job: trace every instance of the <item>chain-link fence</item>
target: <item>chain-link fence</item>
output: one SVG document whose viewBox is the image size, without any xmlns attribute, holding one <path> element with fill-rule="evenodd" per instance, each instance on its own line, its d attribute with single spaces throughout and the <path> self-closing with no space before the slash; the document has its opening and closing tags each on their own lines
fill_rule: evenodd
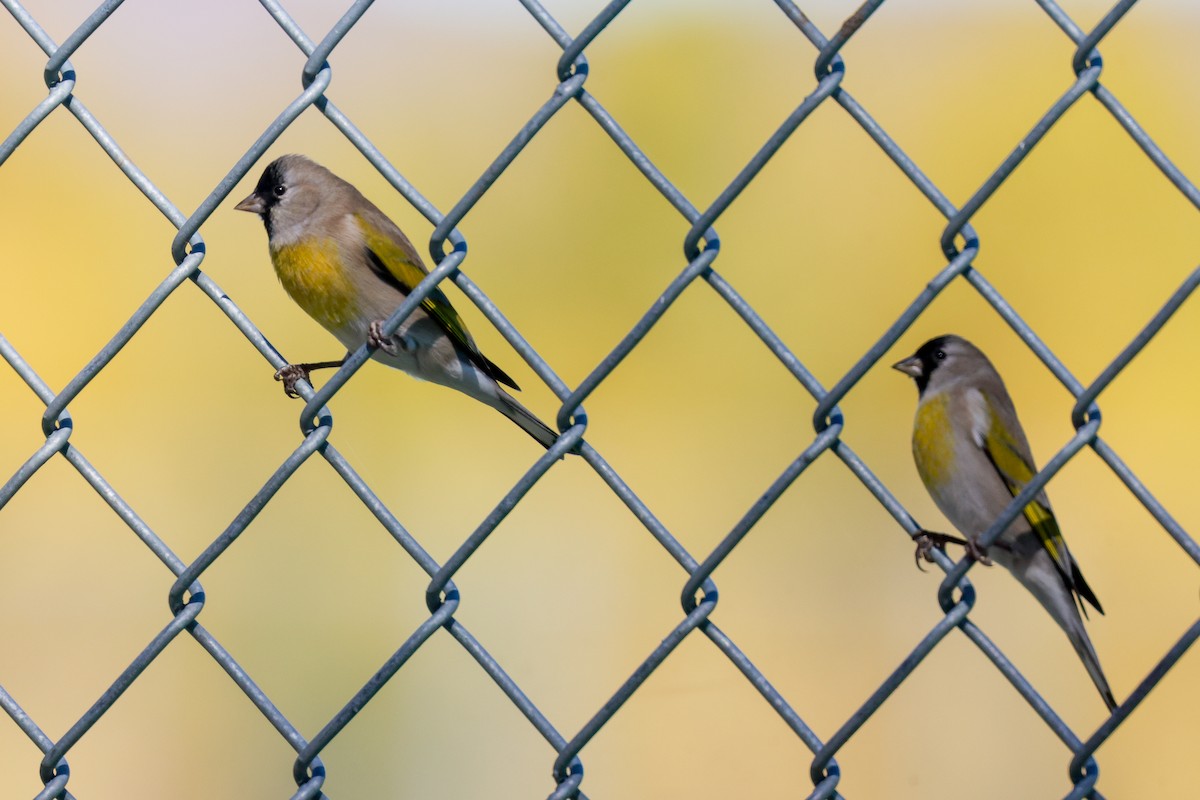
<svg viewBox="0 0 1200 800">
<path fill-rule="evenodd" d="M 105 2 L 59 44 L 16 0 L 1 0 L 17 24 L 49 58 L 41 67 L 48 93 L 0 144 L 0 172 L 50 118 L 72 117 L 178 232 L 170 246 L 175 266 L 90 361 L 59 388 L 41 379 L 37 362 L 0 332 L 0 354 L 45 407 L 40 423 L 45 439 L 0 486 L 0 528 L 6 507 L 46 467 L 63 458 L 172 574 L 169 621 L 127 663 L 90 706 L 76 710 L 62 729 L 51 727 L 14 692 L 0 688 L 0 703 L 14 723 L 41 751 L 39 799 L 73 797 L 72 754 L 88 738 L 105 736 L 102 721 L 146 671 L 189 638 L 197 642 L 297 755 L 291 767 L 296 798 L 324 797 L 323 786 L 338 770 L 336 759 L 321 760 L 357 716 L 371 707 L 380 691 L 434 641 L 453 641 L 550 747 L 543 764 L 551 798 L 586 797 L 589 742 L 617 719 L 660 667 L 673 661 L 684 641 L 703 640 L 735 668 L 811 756 L 786 765 L 797 796 L 842 797 L 839 753 L 942 644 L 961 634 L 981 651 L 1065 748 L 1056 754 L 1071 780 L 1066 797 L 1103 797 L 1096 751 L 1131 718 L 1200 634 L 1200 618 L 1175 634 L 1169 650 L 1144 655 L 1144 676 L 1132 691 L 1118 691 L 1119 708 L 1095 730 L 1072 728 L 972 616 L 977 592 L 967 578 L 973 562 L 934 555 L 946 574 L 936 592 L 943 614 L 906 648 L 900 664 L 832 726 L 815 724 L 805 710 L 808 698 L 787 693 L 735 631 L 715 624 L 718 591 L 713 575 L 814 463 L 833 463 L 856 478 L 899 527 L 912 536 L 922 529 L 878 473 L 842 438 L 847 421 L 840 406 L 948 287 L 968 285 L 1075 398 L 1071 419 L 1075 432 L 991 527 L 998 532 L 1076 455 L 1091 450 L 1159 524 L 1154 536 L 1169 536 L 1197 564 L 1200 548 L 1100 433 L 1099 398 L 1187 302 L 1200 278 L 1200 269 L 1183 276 L 1125 348 L 1104 357 L 1106 365 L 1092 382 L 1080 381 L 977 264 L 981 238 L 971 224 L 984 204 L 1024 166 L 1031 151 L 1078 105 L 1102 109 L 1189 204 L 1200 205 L 1200 193 L 1102 79 L 1101 46 L 1136 4 L 1122 1 L 1088 30 L 1049 0 L 1036 3 L 1074 48 L 1073 71 L 1062 76 L 1061 93 L 962 204 L 957 206 L 846 87 L 842 48 L 869 26 L 884 0 L 867 1 L 834 32 L 821 31 L 795 2 L 775 0 L 777 25 L 790 27 L 798 47 L 816 55 L 807 95 L 708 202 L 684 194 L 591 88 L 587 50 L 614 29 L 632 2 L 611 2 L 573 35 L 537 0 L 519 3 L 562 52 L 556 66 L 559 83 L 447 213 L 437 209 L 374 143 L 382 133 L 360 126 L 337 105 L 333 67 L 341 45 L 374 3 L 358 1 L 327 31 L 305 31 L 277 1 L 259 0 L 281 30 L 306 57 L 301 89 L 192 212 L 182 210 L 123 150 L 120 140 L 84 102 L 72 56 L 115 18 L 121 0 Z M 244 178 L 256 179 L 269 148 L 303 115 L 323 115 L 432 226 L 430 274 L 391 317 L 393 325 L 407 317 L 442 282 L 453 282 L 560 400 L 553 426 L 562 432 L 557 443 L 517 479 L 445 560 L 435 559 L 425 541 L 330 439 L 338 395 L 371 355 L 361 346 L 316 392 L 305 388 L 301 441 L 198 556 L 185 559 L 77 444 L 70 408 L 155 319 L 171 314 L 173 295 L 202 292 L 274 370 L 287 364 L 246 311 L 205 270 L 205 228 Z M 721 271 L 721 219 L 819 109 L 854 122 L 946 221 L 939 240 L 945 263 L 910 281 L 917 297 L 897 318 L 880 321 L 876 342 L 827 389 L 799 355 L 813 346 L 788 342 Z M 469 275 L 463 223 L 550 122 L 571 114 L 603 133 L 684 221 L 684 266 L 606 356 L 585 368 L 551 362 Z M 334 715 L 315 726 L 301 725 L 205 619 L 207 574 L 309 461 L 324 461 L 427 577 L 425 619 L 393 639 L 392 652 Z M 467 628 L 456 580 L 497 530 L 542 483 L 571 462 L 584 462 L 687 576 L 678 587 L 683 609 L 618 687 L 579 687 L 581 696 L 604 695 L 578 725 L 556 717 L 538 702 L 538 691 L 511 674 L 494 641 Z M 622 467 L 603 456 L 589 434 L 587 403 L 695 287 L 707 287 L 816 402 L 812 436 L 713 548 L 695 550 L 658 515 Z M 256 764 L 259 771 L 287 770 L 278 759 Z M 5 84 L 29 80 L 28 72 L 6 75 Z M 776 624 L 807 613 L 789 608 Z M 568 608 L 581 597 L 548 598 Z M 587 498 L 568 499 L 584 515 Z M 1059 796 L 1061 787 L 1050 786 L 1038 796 Z M 520 640 L 519 620 L 507 632 Z M 6 262 L 5 274 L 26 267 Z M 175 764 L 181 773 L 200 765 Z M 252 259 L 267 260 L 262 246 Z M 573 670 L 570 657 L 558 669 Z"/>
</svg>

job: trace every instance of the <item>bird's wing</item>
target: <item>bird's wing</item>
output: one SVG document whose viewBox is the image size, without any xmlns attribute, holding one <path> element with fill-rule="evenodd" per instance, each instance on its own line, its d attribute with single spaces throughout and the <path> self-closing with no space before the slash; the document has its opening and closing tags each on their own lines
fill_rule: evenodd
<svg viewBox="0 0 1200 800">
<path fill-rule="evenodd" d="M 428 274 L 418 254 L 406 236 L 380 212 L 372 215 L 382 217 L 384 223 L 380 224 L 363 214 L 356 214 L 355 219 L 364 235 L 368 261 L 377 276 L 407 296 Z M 481 353 L 460 316 L 440 289 L 435 287 L 421 302 L 421 307 L 468 357 L 477 366 L 495 380 L 515 389 L 520 389 L 513 379 Z"/>
<path fill-rule="evenodd" d="M 1037 471 L 1026 443 L 1017 440 L 991 402 L 979 392 L 972 400 L 972 416 L 978 421 L 987 418 L 986 426 L 976 426 L 976 441 L 1012 495 L 1016 496 L 1028 483 Z M 1068 586 L 1103 614 L 1099 602 L 1086 582 L 1068 550 L 1056 519 L 1043 491 L 1023 508 L 1023 515 L 1058 568 Z M 986 415 L 977 413 L 977 409 L 986 410 Z"/>
<path fill-rule="evenodd" d="M 980 391 L 972 390 L 969 402 L 975 442 L 982 450 L 1011 494 L 1015 496 L 1024 488 L 1037 471 L 1029 454 L 1014 437 L 993 405 Z M 1070 575 L 1070 563 L 1065 544 L 1056 520 L 1043 493 L 1031 500 L 1023 510 L 1024 516 L 1039 538 L 1043 546 L 1066 575 Z"/>
</svg>

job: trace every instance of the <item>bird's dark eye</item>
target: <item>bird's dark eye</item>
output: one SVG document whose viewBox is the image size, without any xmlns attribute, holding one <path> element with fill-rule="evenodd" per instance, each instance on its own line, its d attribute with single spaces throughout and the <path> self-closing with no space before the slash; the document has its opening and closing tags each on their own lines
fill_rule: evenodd
<svg viewBox="0 0 1200 800">
<path fill-rule="evenodd" d="M 280 183 L 273 188 L 273 193 L 277 198 L 281 198 L 286 192 L 286 187 Z"/>
<path fill-rule="evenodd" d="M 934 352 L 934 356 L 938 361 L 946 359 L 946 353 L 942 350 L 938 350 Z"/>
</svg>

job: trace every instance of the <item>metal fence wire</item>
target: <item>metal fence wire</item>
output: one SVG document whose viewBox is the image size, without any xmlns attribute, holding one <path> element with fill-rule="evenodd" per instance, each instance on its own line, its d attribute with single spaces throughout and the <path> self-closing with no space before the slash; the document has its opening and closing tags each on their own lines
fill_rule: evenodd
<svg viewBox="0 0 1200 800">
<path fill-rule="evenodd" d="M 1200 618 L 1186 630 L 1096 731 L 1074 732 L 969 616 L 976 596 L 966 576 L 973 562 L 934 555 L 946 575 L 936 594 L 944 614 L 895 669 L 836 730 L 818 733 L 733 639 L 710 619 L 719 597 L 712 575 L 786 490 L 819 458 L 834 459 L 859 480 L 903 530 L 914 536 L 920 528 L 880 478 L 839 438 L 844 422 L 839 403 L 949 285 L 966 283 L 975 290 L 1077 400 L 1071 418 L 1077 432 L 995 522 L 993 530 L 1004 529 L 1031 496 L 1082 450 L 1090 447 L 1193 561 L 1200 565 L 1200 548 L 1099 434 L 1098 398 L 1191 295 L 1200 279 L 1200 268 L 1191 274 L 1090 386 L 1080 383 L 973 263 L 980 247 L 971 219 L 1073 105 L 1090 102 L 1105 110 L 1189 203 L 1200 208 L 1200 194 L 1102 81 L 1101 43 L 1136 3 L 1122 0 L 1091 30 L 1083 30 L 1053 0 L 1036 0 L 1044 14 L 1074 43 L 1073 75 L 1064 75 L 1062 93 L 963 205 L 957 208 L 842 84 L 845 67 L 840 52 L 884 3 L 869 0 L 828 36 L 791 0 L 774 0 L 782 17 L 815 49 L 813 88 L 711 203 L 698 206 L 677 188 L 589 89 L 586 50 L 631 3 L 613 1 L 573 36 L 536 0 L 518 1 L 563 51 L 556 65 L 559 84 L 447 214 L 435 209 L 328 96 L 335 50 L 373 2 L 360 0 L 318 39 L 300 27 L 277 0 L 259 2 L 306 57 L 301 90 L 191 214 L 179 209 L 128 157 L 115 138 L 74 93 L 77 75 L 69 58 L 108 21 L 123 0 L 105 1 L 60 45 L 17 0 L 0 1 L 48 58 L 42 75 L 49 93 L 0 144 L 0 166 L 54 113 L 73 116 L 133 184 L 179 230 L 170 248 L 177 266 L 82 370 L 56 391 L 7 339 L 0 335 L 0 355 L 46 406 L 40 423 L 46 439 L 0 487 L 0 510 L 54 457 L 63 457 L 176 577 L 168 595 L 172 618 L 65 732 L 52 737 L 22 708 L 19 698 L 0 687 L 0 706 L 41 751 L 39 800 L 71 797 L 71 751 L 180 634 L 195 639 L 294 750 L 294 798 L 322 798 L 327 768 L 320 755 L 417 651 L 438 635 L 457 642 L 551 747 L 549 798 L 585 798 L 587 745 L 688 637 L 702 637 L 724 655 L 811 752 L 809 797 L 840 797 L 838 753 L 934 649 L 956 630 L 977 646 L 1065 746 L 1071 798 L 1101 798 L 1095 752 L 1129 717 L 1200 635 Z M 559 398 L 557 444 L 537 460 L 445 563 L 437 563 L 330 441 L 330 401 L 371 354 L 361 346 L 318 391 L 305 388 L 301 442 L 219 536 L 190 564 L 179 558 L 73 443 L 70 405 L 176 292 L 202 291 L 275 369 L 286 363 L 241 308 L 201 268 L 206 254 L 201 228 L 285 130 L 311 107 L 326 117 L 399 192 L 435 225 L 429 248 L 436 266 L 390 319 L 394 326 L 445 280 L 456 283 Z M 830 388 L 824 387 L 715 266 L 722 247 L 715 225 L 785 142 L 822 106 L 838 107 L 865 132 L 947 221 L 939 243 L 946 263 L 861 358 Z M 455 615 L 461 599 L 453 579 L 499 524 L 563 457 L 585 461 L 684 571 L 679 622 L 578 731 L 557 726 Z M 459 225 L 552 118 L 579 106 L 690 225 L 683 242 L 686 265 L 618 344 L 578 385 L 568 385 L 460 268 L 467 250 Z M 323 458 L 430 579 L 425 598 L 429 614 L 334 717 L 312 734 L 303 734 L 202 622 L 204 575 L 304 463 Z M 693 284 L 705 285 L 733 311 L 817 402 L 812 441 L 770 485 L 711 553 L 690 553 L 588 439 L 584 403 Z"/>
</svg>

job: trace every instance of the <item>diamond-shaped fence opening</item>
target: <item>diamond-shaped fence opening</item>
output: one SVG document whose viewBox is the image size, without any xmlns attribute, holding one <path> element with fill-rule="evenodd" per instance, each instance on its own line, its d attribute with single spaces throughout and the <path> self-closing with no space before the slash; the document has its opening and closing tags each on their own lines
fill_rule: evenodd
<svg viewBox="0 0 1200 800">
<path fill-rule="evenodd" d="M 1198 543 L 1190 536 L 1195 263 L 1195 81 L 1184 67 L 1200 17 L 1176 4 L 1152 17 L 1125 0 L 1084 21 L 1048 0 L 1015 11 L 868 1 L 855 10 L 773 3 L 652 4 L 353 3 L 339 18 L 323 5 L 225 2 L 181 19 L 134 0 L 78 10 L 3 0 L 1 142 L 0 402 L 0 704 L 12 722 L 0 739 L 3 797 L 718 797 L 734 792 L 809 797 L 1184 796 L 1195 787 L 1177 761 L 1195 749 Z M 283 147 L 335 164 L 410 232 L 432 271 L 382 325 L 384 339 L 443 291 L 559 438 L 545 453 L 466 396 L 365 365 L 378 343 L 364 343 L 291 402 L 267 376 L 290 361 L 335 359 L 338 348 L 267 283 L 260 226 L 230 209 Z M 1119 701 L 1105 716 L 1063 636 L 1007 573 L 931 551 L 945 577 L 915 571 L 908 539 L 940 525 L 908 459 L 912 391 L 886 365 L 947 329 L 964 333 L 997 356 L 1043 465 L 981 537 L 989 545 L 1051 481 L 1063 526 L 1110 612 L 1087 623 Z M 1109 37 L 1120 52 L 1155 51 L 1160 69 L 1106 82 Z M 144 596 L 167 600 L 151 623 Z"/>
</svg>

